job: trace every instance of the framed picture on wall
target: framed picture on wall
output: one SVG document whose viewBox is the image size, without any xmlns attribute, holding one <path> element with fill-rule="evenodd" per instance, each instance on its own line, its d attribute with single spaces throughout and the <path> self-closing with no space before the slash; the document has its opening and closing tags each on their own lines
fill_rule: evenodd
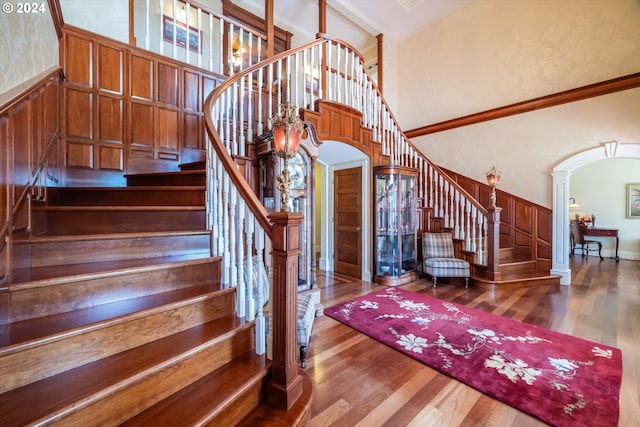
<svg viewBox="0 0 640 427">
<path fill-rule="evenodd" d="M 626 186 L 626 214 L 627 218 L 636 218 L 640 219 L 640 183 L 627 183 Z"/>
</svg>

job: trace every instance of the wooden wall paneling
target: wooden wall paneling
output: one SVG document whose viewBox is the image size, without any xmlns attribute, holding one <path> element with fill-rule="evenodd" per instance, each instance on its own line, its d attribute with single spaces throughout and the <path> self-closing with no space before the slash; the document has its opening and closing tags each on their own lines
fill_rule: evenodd
<svg viewBox="0 0 640 427">
<path fill-rule="evenodd" d="M 94 42 L 90 39 L 73 34 L 65 33 L 64 67 L 66 79 L 64 94 L 65 126 L 64 134 L 66 138 L 64 161 L 67 168 L 80 168 L 90 170 L 95 169 L 94 158 L 95 149 L 94 144 L 95 137 L 94 122 L 96 115 L 94 105 Z"/>
<path fill-rule="evenodd" d="M 130 76 L 129 80 L 130 92 L 130 98 L 137 100 L 142 100 L 152 102 L 154 99 L 154 65 L 155 65 L 153 60 L 131 53 L 129 62 L 130 66 Z"/>
<path fill-rule="evenodd" d="M 129 80 L 130 92 L 128 121 L 130 130 L 129 139 L 129 145 L 127 151 L 127 170 L 133 169 L 137 159 L 144 159 L 153 160 L 154 154 L 155 128 L 154 124 L 155 110 L 155 61 L 136 54 L 130 53 L 130 71 Z"/>
<path fill-rule="evenodd" d="M 183 97 L 183 125 L 184 131 L 182 134 L 183 138 L 182 147 L 186 148 L 199 150 L 204 148 L 203 142 L 204 138 L 204 129 L 202 119 L 203 92 L 200 87 L 203 82 L 199 74 L 189 70 L 184 70 L 182 91 Z"/>
<path fill-rule="evenodd" d="M 70 34 L 67 32 L 65 36 L 64 61 L 64 67 L 66 80 L 66 84 L 76 86 L 82 86 L 90 89 L 94 86 L 93 79 L 94 75 L 93 71 L 93 56 L 94 44 L 91 39 L 82 37 L 74 34 Z"/>
<path fill-rule="evenodd" d="M 178 66 L 158 61 L 157 64 L 157 102 L 155 119 L 156 129 L 156 138 L 155 143 L 156 153 L 155 158 L 161 160 L 168 160 L 179 161 L 180 135 L 181 128 L 179 123 L 180 101 L 180 70 Z"/>
<path fill-rule="evenodd" d="M 97 65 L 96 69 L 97 77 L 97 105 L 96 109 L 98 128 L 98 146 L 94 149 L 97 156 L 97 167 L 101 170 L 124 171 L 124 116 L 124 99 L 125 95 L 124 90 L 125 66 L 124 59 L 125 55 L 122 49 L 106 45 L 98 43 Z"/>
<path fill-rule="evenodd" d="M 30 158 L 31 140 L 31 118 L 30 116 L 31 104 L 28 97 L 13 108 L 11 112 L 12 125 L 10 129 L 9 139 L 10 143 L 9 149 L 13 153 L 11 170 L 14 175 L 9 178 L 12 184 L 11 199 L 11 206 L 13 211 L 17 210 L 18 206 L 25 197 L 31 176 Z M 21 222 L 22 223 L 13 225 L 14 229 L 19 229 L 26 228 L 28 224 Z"/>
<path fill-rule="evenodd" d="M 0 288 L 3 288 L 10 278 L 10 273 L 9 244 L 10 238 L 9 234 L 10 216 L 9 200 L 10 178 L 9 145 L 8 137 L 9 129 L 9 117 L 7 112 L 0 116 Z M 0 322 L 4 324 L 7 320 L 8 300 L 8 296 L 4 292 L 0 291 Z"/>
</svg>

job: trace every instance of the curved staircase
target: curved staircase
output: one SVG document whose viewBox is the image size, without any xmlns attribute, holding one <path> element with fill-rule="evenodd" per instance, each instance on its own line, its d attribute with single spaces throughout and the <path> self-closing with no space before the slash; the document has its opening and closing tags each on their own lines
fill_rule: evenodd
<svg viewBox="0 0 640 427">
<path fill-rule="evenodd" d="M 133 425 L 251 425 L 254 419 L 297 416 L 261 406 L 271 363 L 254 351 L 254 322 L 246 322 L 235 315 L 236 288 L 221 288 L 221 258 L 211 256 L 211 233 L 205 230 L 205 171 L 191 165 L 181 172 L 144 174 L 127 177 L 127 188 L 59 188 L 49 192 L 49 206 L 39 209 L 48 230 L 41 236 L 16 240 L 15 251 L 24 264 L 14 271 L 14 282 L 8 285 L 8 308 L 0 336 L 0 426 L 49 425 L 82 426 Z M 298 409 L 298 423 L 302 423 L 309 409 L 303 405 Z"/>
</svg>

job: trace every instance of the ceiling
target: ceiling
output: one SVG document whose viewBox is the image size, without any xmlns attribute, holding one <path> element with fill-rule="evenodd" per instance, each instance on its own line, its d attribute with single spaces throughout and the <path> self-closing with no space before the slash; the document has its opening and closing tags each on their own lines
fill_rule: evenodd
<svg viewBox="0 0 640 427">
<path fill-rule="evenodd" d="M 398 42 L 420 30 L 444 18 L 451 13 L 474 0 L 327 0 L 327 33 L 347 42 L 363 53 L 368 49 L 375 48 L 377 34 L 383 34 L 385 40 L 390 39 Z M 274 0 L 274 13 L 277 25 L 287 29 L 304 41 L 314 40 L 318 30 L 318 0 Z M 259 16 L 263 16 L 265 0 L 233 0 L 233 3 Z"/>
<path fill-rule="evenodd" d="M 399 41 L 443 18 L 473 0 L 327 0 L 328 5 L 353 21 L 374 36 L 381 33 L 386 37 Z"/>
</svg>

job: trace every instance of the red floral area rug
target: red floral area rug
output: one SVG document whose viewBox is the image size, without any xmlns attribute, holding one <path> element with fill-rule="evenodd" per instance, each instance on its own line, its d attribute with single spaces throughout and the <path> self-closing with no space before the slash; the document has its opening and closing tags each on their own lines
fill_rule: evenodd
<svg viewBox="0 0 640 427">
<path fill-rule="evenodd" d="M 397 288 L 389 288 L 325 309 L 325 314 L 450 376 L 484 393 L 555 426 L 617 426 L 619 417 L 619 398 L 622 370 L 622 357 L 619 349 L 581 339 L 517 321 Z"/>
</svg>

